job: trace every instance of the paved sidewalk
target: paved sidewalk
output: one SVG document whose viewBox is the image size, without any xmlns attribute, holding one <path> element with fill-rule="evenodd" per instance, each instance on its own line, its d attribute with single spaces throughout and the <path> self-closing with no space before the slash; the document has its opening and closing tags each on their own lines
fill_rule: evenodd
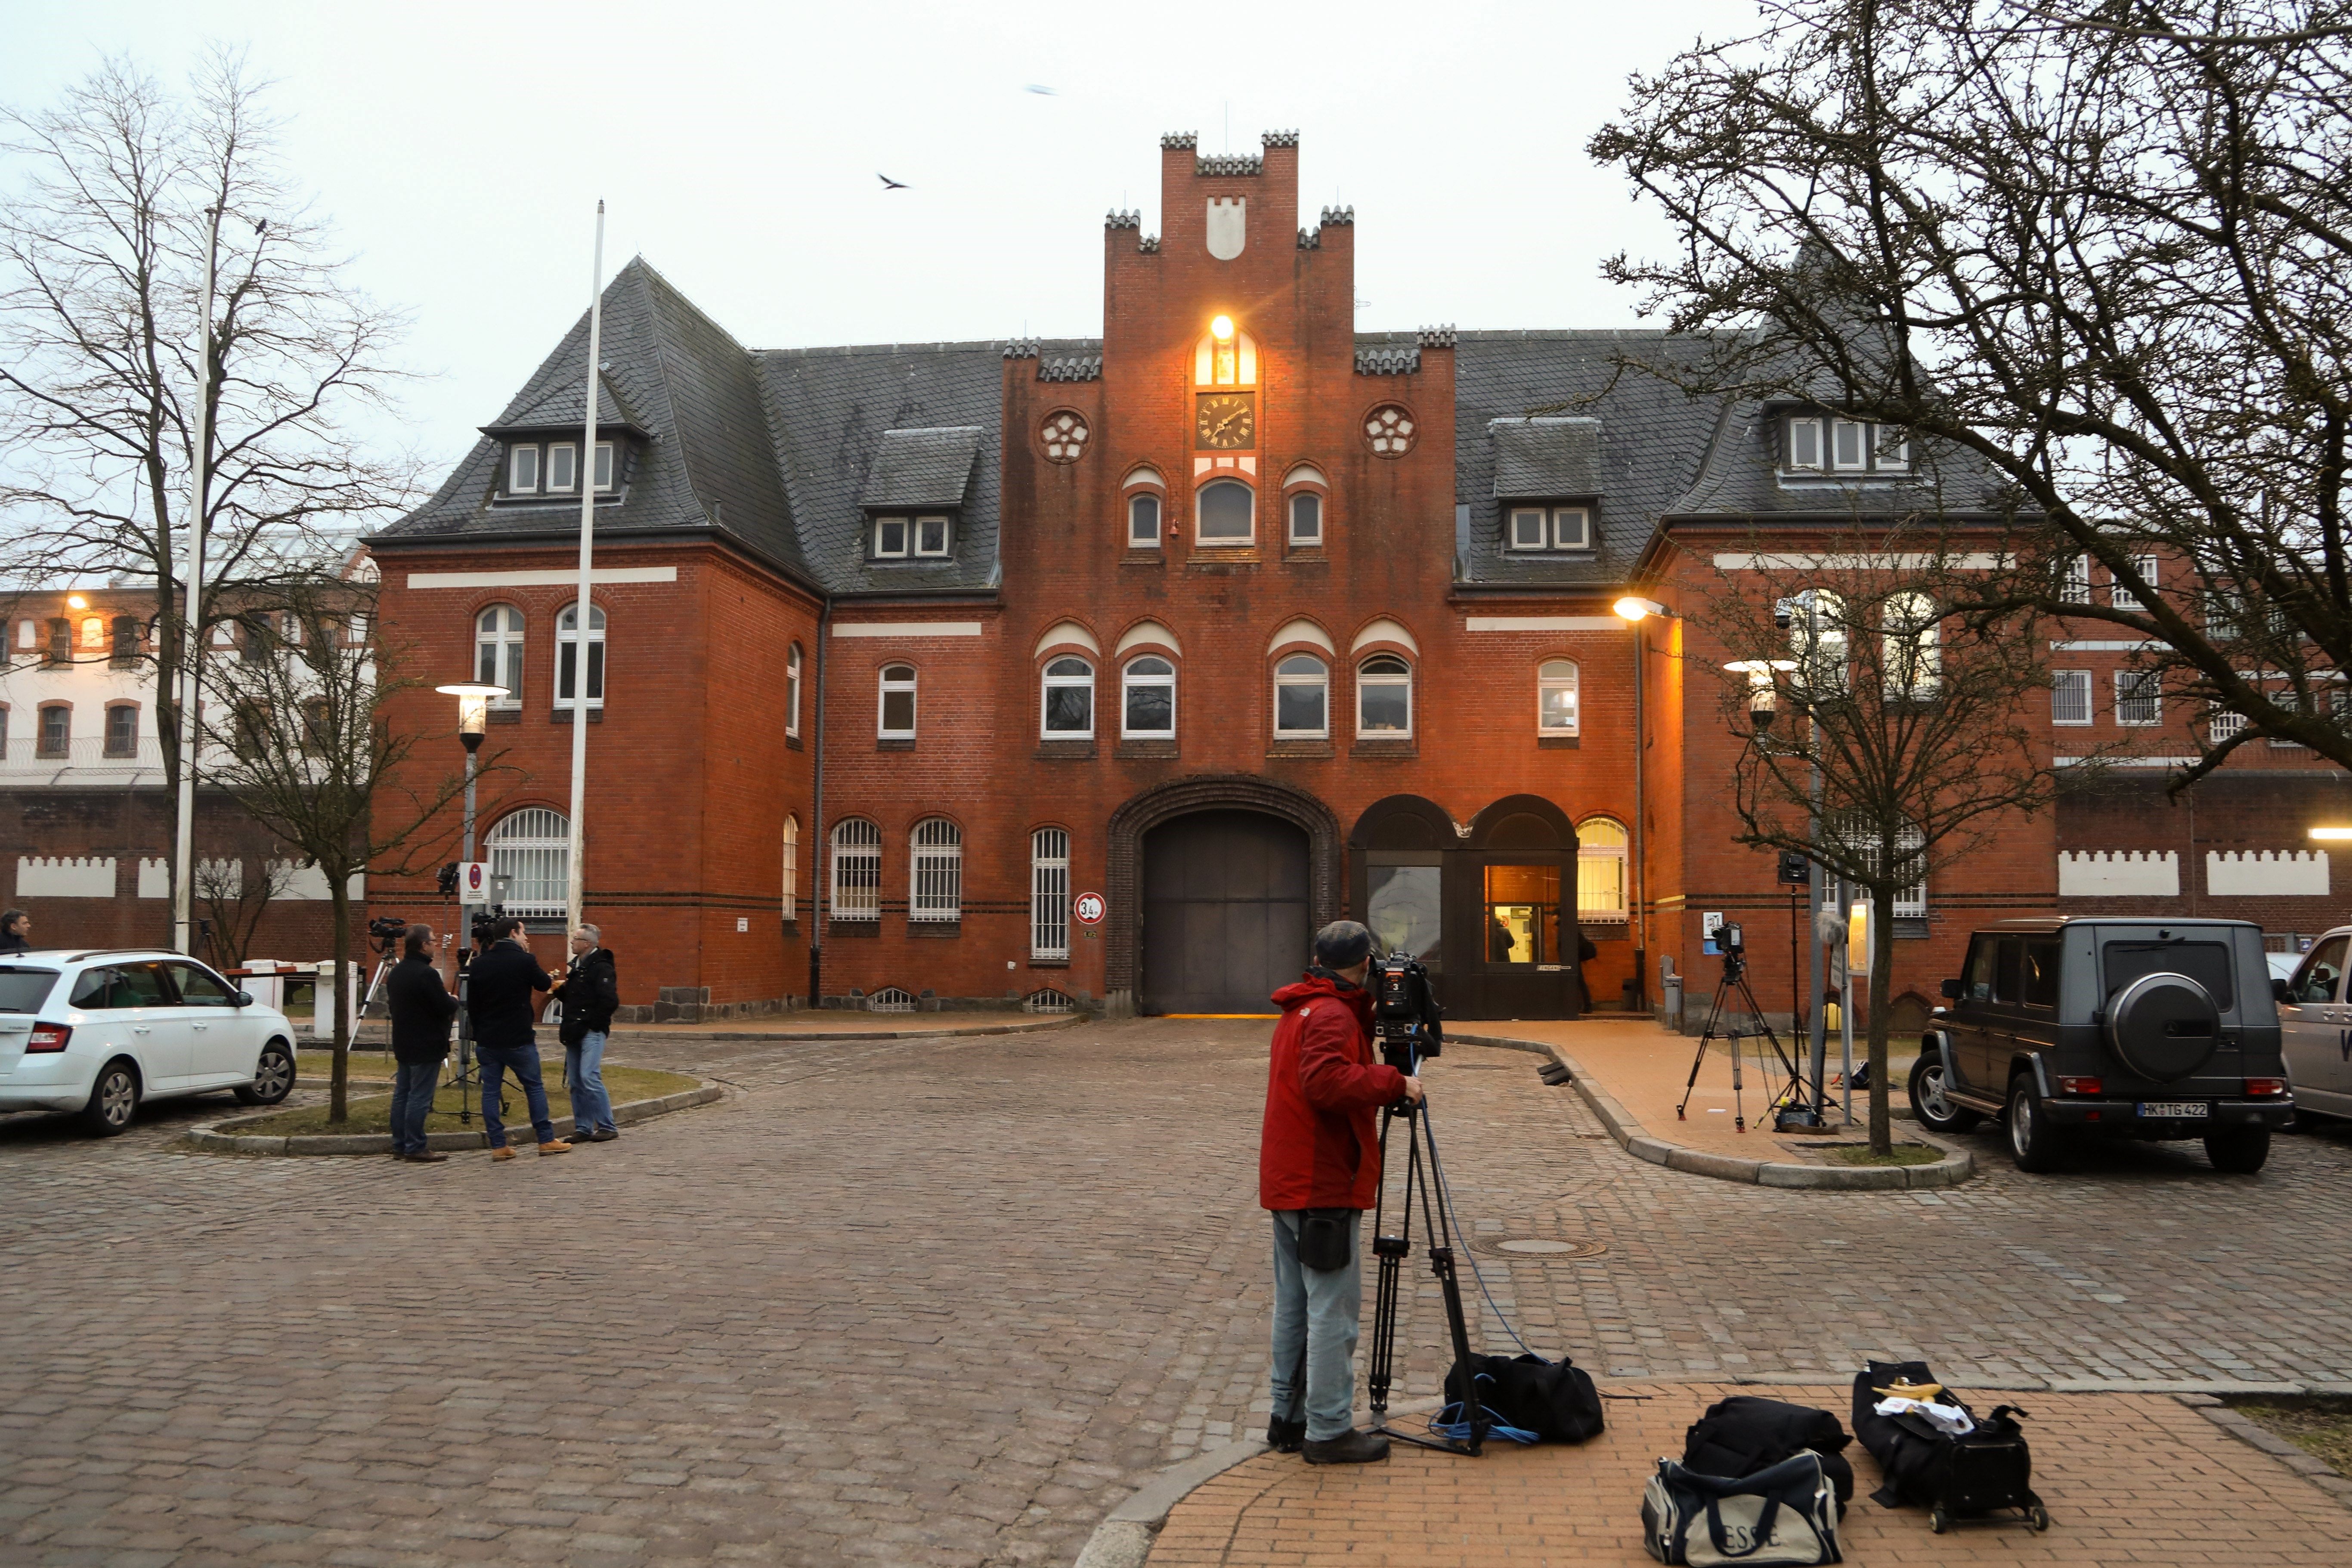
<svg viewBox="0 0 2352 1568">
<path fill-rule="evenodd" d="M 1583 1447 L 1497 1445 L 1473 1459 L 1398 1446 L 1385 1465 L 1311 1468 L 1296 1457 L 1265 1453 L 1203 1484 L 1172 1510 L 1148 1558 L 1149 1568 L 1347 1563 L 1352 1568 L 1649 1563 L 1641 1543 L 1640 1495 L 1659 1455 L 1680 1456 L 1685 1429 L 1712 1401 L 1736 1392 L 1763 1393 L 1830 1409 L 1846 1425 L 1850 1388 L 1742 1389 L 1710 1384 L 1605 1384 L 1608 1392 L 1650 1397 L 1606 1400 L 1610 1430 Z M 2340 1564 L 2352 1514 L 2324 1490 L 2168 1395 L 2023 1394 L 2038 1489 L 2054 1520 L 2044 1535 L 2014 1522 L 1965 1524 L 1940 1537 L 1931 1533 L 1924 1509 L 1884 1510 L 1867 1499 L 1881 1478 L 1859 1443 L 1849 1447 L 1858 1493 L 1842 1528 L 1846 1562 L 1863 1564 L 2059 1564 L 2121 1568 L 2161 1564 Z M 1990 1393 L 1966 1392 L 1979 1410 L 1999 1402 Z"/>
</svg>

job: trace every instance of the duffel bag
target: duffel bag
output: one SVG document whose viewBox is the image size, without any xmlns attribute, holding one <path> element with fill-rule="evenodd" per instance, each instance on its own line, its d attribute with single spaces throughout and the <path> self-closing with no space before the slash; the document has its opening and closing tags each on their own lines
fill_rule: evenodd
<svg viewBox="0 0 2352 1568">
<path fill-rule="evenodd" d="M 1496 1420 L 1531 1432 L 1543 1441 L 1580 1443 L 1601 1433 L 1604 1426 L 1601 1402 L 1591 1376 L 1565 1357 L 1552 1363 L 1530 1353 L 1512 1358 L 1496 1355 L 1476 1355 L 1470 1358 L 1478 1403 Z M 1462 1368 L 1458 1363 L 1448 1371 L 1444 1386 L 1446 1403 L 1458 1406 L 1465 1397 Z"/>
<path fill-rule="evenodd" d="M 1664 1564 L 1766 1566 L 1842 1563 L 1837 1533 L 1837 1504 L 1819 1456 L 1808 1449 L 1756 1475 L 1737 1479 L 1704 1475 L 1664 1458 L 1646 1487 L 1643 1503 L 1643 1538 L 1648 1553 Z"/>
<path fill-rule="evenodd" d="M 1854 1472 L 1843 1452 L 1853 1440 L 1831 1412 L 1759 1396 L 1734 1395 L 1717 1402 L 1688 1428 L 1682 1463 L 1687 1469 L 1716 1476 L 1742 1477 L 1755 1474 L 1805 1450 L 1819 1454 L 1842 1509 L 1853 1496 Z"/>
</svg>

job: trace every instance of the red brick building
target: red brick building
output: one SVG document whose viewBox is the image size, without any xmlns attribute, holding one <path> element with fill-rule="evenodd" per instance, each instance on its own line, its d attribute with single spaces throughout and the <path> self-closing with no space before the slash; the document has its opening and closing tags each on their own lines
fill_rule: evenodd
<svg viewBox="0 0 2352 1568">
<path fill-rule="evenodd" d="M 1685 351 L 1664 334 L 1602 331 L 1356 332 L 1352 211 L 1298 211 L 1296 135 L 1270 133 L 1259 157 L 1202 157 L 1186 135 L 1161 143 L 1161 235 L 1117 212 L 1106 221 L 1100 339 L 747 351 L 639 260 L 605 293 L 597 457 L 580 460 L 586 321 L 566 336 L 427 505 L 373 542 L 384 576 L 383 630 L 436 669 L 478 675 L 516 693 L 494 711 L 489 850 L 551 956 L 562 898 L 578 489 L 597 485 L 595 615 L 589 628 L 586 902 L 618 952 L 630 1006 L 707 1017 L 804 1005 L 961 1005 L 1029 998 L 1156 1012 L 1250 1012 L 1298 968 L 1308 931 L 1344 913 L 1434 959 L 1454 1016 L 1558 1016 L 1655 993 L 1661 959 L 1708 984 L 1701 916 L 1748 918 L 1767 1005 L 1790 994 L 1771 856 L 1736 846 L 1721 784 L 1735 747 L 1710 696 L 1687 690 L 1678 620 L 1630 627 L 1610 607 L 1633 584 L 1673 605 L 1763 532 L 1801 546 L 1833 521 L 1916 508 L 1921 457 L 1857 433 L 1859 463 L 1839 461 L 1849 430 L 1820 411 L 1696 401 L 1616 362 Z M 2305 847 L 2289 818 L 2338 809 L 2341 783 L 2274 763 L 2259 787 L 2288 792 L 2231 827 L 2182 828 L 2170 806 L 2032 821 L 1906 905 L 1895 948 L 1897 990 L 1931 996 L 1971 921 L 2056 906 L 2062 847 L 2108 850 Z M 446 729 L 445 698 L 404 697 L 400 722 Z"/>
</svg>

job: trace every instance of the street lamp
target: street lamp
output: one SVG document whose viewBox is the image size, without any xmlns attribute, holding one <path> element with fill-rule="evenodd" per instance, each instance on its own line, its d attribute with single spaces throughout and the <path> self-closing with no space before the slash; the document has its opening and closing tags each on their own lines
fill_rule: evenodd
<svg viewBox="0 0 2352 1568">
<path fill-rule="evenodd" d="M 1646 637 L 1642 624 L 1651 616 L 1667 617 L 1672 613 L 1658 601 L 1629 594 L 1615 600 L 1612 610 L 1627 624 L 1634 637 L 1634 816 L 1631 847 L 1634 885 L 1630 891 L 1640 929 L 1637 953 L 1636 977 L 1643 1004 L 1647 1003 L 1646 952 L 1647 948 L 1644 758 L 1646 741 L 1644 709 Z"/>
<path fill-rule="evenodd" d="M 2308 838 L 2316 841 L 2352 841 L 2352 826 L 2330 826 L 2314 827 L 2308 830 Z"/>
<path fill-rule="evenodd" d="M 486 736 L 488 710 L 490 700 L 509 695 L 507 688 L 470 681 L 436 687 L 436 692 L 457 697 L 459 711 L 458 735 L 466 752 L 466 779 L 463 813 L 463 860 L 473 862 L 476 850 L 476 785 L 477 754 Z"/>
</svg>

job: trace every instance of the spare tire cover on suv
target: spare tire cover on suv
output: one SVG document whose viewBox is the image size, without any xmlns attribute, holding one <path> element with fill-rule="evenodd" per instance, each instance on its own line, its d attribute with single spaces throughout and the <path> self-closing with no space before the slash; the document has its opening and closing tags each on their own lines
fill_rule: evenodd
<svg viewBox="0 0 2352 1568">
<path fill-rule="evenodd" d="M 2107 1028 L 2111 1047 L 2127 1068 L 2147 1079 L 2168 1082 L 2189 1076 L 2208 1061 L 2218 1043 L 2219 1010 L 2210 992 L 2195 979 L 2177 973 L 2154 973 L 2134 979 L 2114 995 L 2108 1012 Z"/>
</svg>

